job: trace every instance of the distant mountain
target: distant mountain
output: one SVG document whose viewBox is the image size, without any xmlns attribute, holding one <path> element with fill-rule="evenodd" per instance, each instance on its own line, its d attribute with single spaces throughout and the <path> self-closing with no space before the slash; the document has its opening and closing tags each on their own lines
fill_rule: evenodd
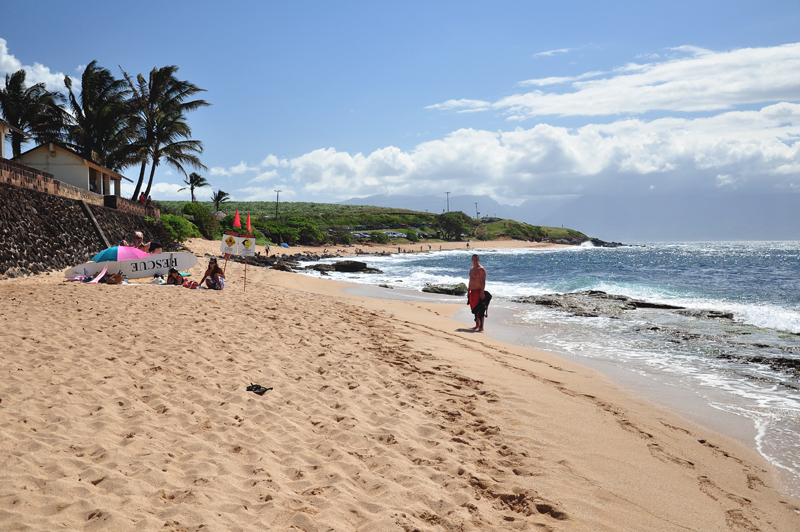
<svg viewBox="0 0 800 532">
<path fill-rule="evenodd" d="M 637 242 L 676 241 L 800 240 L 800 194 L 765 194 L 740 196 L 706 196 L 672 195 L 647 197 L 625 196 L 544 196 L 526 201 L 519 206 L 503 205 L 487 196 L 450 196 L 450 211 L 460 210 L 475 218 L 476 212 L 475 201 L 481 214 L 512 219 L 536 225 L 559 227 L 564 226 L 607 241 Z M 439 213 L 446 208 L 446 198 L 426 196 L 420 197 L 379 195 L 366 198 L 354 198 L 341 203 L 384 206 Z"/>
</svg>

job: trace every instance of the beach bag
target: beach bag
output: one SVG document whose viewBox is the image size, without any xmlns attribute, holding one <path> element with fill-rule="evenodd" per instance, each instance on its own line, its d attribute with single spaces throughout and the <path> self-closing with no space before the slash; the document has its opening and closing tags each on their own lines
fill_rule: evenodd
<svg viewBox="0 0 800 532">
<path fill-rule="evenodd" d="M 200 284 L 194 281 L 187 280 L 185 280 L 182 286 L 186 288 L 193 289 L 197 289 L 199 285 Z"/>
<path fill-rule="evenodd" d="M 111 285 L 122 284 L 123 280 L 123 276 L 119 273 L 115 273 L 108 276 L 108 277 L 105 283 Z"/>
</svg>

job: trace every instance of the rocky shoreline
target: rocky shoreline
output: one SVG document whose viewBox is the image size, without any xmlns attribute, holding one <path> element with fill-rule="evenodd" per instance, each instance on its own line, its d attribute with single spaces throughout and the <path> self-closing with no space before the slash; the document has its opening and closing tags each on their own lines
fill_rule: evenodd
<svg viewBox="0 0 800 532">
<path fill-rule="evenodd" d="M 608 294 L 602 291 L 586 291 L 578 293 L 552 294 L 514 298 L 513 302 L 541 305 L 568 313 L 573 316 L 584 317 L 597 317 L 620 318 L 624 312 L 640 309 L 653 309 L 674 310 L 683 315 L 699 318 L 733 319 L 733 313 L 710 310 L 692 310 L 685 307 L 644 301 L 621 295 Z"/>
<path fill-rule="evenodd" d="M 553 294 L 513 298 L 512 302 L 540 305 L 578 317 L 624 319 L 627 312 L 643 309 L 663 310 L 692 318 L 718 320 L 734 324 L 733 313 L 715 310 L 694 309 L 673 305 L 649 302 L 620 295 L 610 294 L 600 291 L 585 291 L 579 293 Z M 796 357 L 798 350 L 789 346 L 769 343 L 748 343 L 753 347 L 763 351 L 766 355 L 745 355 L 730 351 L 720 351 L 715 354 L 715 358 L 741 364 L 756 364 L 769 366 L 772 370 L 791 375 L 795 378 L 800 378 L 800 361 Z M 671 327 L 653 326 L 640 328 L 642 332 L 661 335 L 668 341 L 675 344 L 702 344 L 707 345 L 731 342 L 735 344 L 738 340 L 723 333 L 717 334 L 710 334 Z M 781 384 L 800 390 L 800 386 L 786 382 Z"/>
</svg>

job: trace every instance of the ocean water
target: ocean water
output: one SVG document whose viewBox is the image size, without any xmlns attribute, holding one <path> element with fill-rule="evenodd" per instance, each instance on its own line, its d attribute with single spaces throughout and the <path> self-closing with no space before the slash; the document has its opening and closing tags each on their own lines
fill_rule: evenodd
<svg viewBox="0 0 800 532">
<path fill-rule="evenodd" d="M 692 391 L 709 406 L 753 423 L 755 448 L 780 470 L 789 493 L 800 498 L 800 242 L 770 242 L 766 243 L 662 243 L 616 248 L 575 247 L 546 250 L 480 250 L 481 263 L 487 270 L 487 289 L 493 294 L 492 308 L 505 307 L 508 325 L 521 329 L 525 345 L 584 360 L 615 366 L 662 385 Z M 472 250 L 432 252 L 363 258 L 369 266 L 383 270 L 383 274 L 331 274 L 331 278 L 357 283 L 384 284 L 420 291 L 427 283 L 466 283 Z M 656 303 L 665 303 L 690 309 L 730 312 L 733 320 L 692 316 L 670 311 L 645 309 L 624 312 L 621 318 L 572 316 L 548 307 L 514 302 L 520 296 L 570 293 L 597 290 Z"/>
</svg>

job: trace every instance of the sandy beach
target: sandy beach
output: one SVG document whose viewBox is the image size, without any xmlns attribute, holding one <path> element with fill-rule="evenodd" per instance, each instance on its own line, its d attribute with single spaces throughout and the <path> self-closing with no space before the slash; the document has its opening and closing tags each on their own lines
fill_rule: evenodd
<svg viewBox="0 0 800 532">
<path fill-rule="evenodd" d="M 0 530 L 243 531 L 255 530 L 452 531 L 485 530 L 617 531 L 621 530 L 800 531 L 800 503 L 785 496 L 771 466 L 751 449 L 633 395 L 596 372 L 545 352 L 510 345 L 471 331 L 453 318 L 460 306 L 369 298 L 343 292 L 346 284 L 250 266 L 244 290 L 244 264 L 227 263 L 227 288 L 220 292 L 148 285 L 112 286 L 65 282 L 61 273 L 0 282 L 3 351 L 0 360 Z M 201 258 L 191 272 L 198 281 L 210 255 L 218 255 L 220 242 L 193 240 L 186 245 Z M 517 242 L 473 242 L 471 248 L 533 246 Z M 246 390 L 251 382 L 270 388 L 262 397 Z M 322 251 L 318 248 L 294 248 L 282 252 Z"/>
<path fill-rule="evenodd" d="M 424 241 L 406 244 L 379 244 L 371 243 L 364 245 L 356 244 L 349 246 L 333 246 L 321 247 L 296 245 L 289 248 L 284 248 L 280 246 L 271 246 L 270 255 L 279 254 L 323 254 L 326 250 L 329 254 L 345 257 L 353 257 L 362 254 L 389 253 L 416 253 L 432 251 L 462 249 L 503 249 L 520 248 L 541 249 L 559 247 L 570 247 L 565 245 L 526 241 L 505 240 L 483 241 L 438 242 L 428 243 Z M 219 243 L 215 241 L 209 241 L 201 239 L 191 239 L 185 244 L 197 253 L 206 253 L 219 254 Z M 261 247 L 257 250 L 263 253 L 265 249 Z"/>
</svg>

